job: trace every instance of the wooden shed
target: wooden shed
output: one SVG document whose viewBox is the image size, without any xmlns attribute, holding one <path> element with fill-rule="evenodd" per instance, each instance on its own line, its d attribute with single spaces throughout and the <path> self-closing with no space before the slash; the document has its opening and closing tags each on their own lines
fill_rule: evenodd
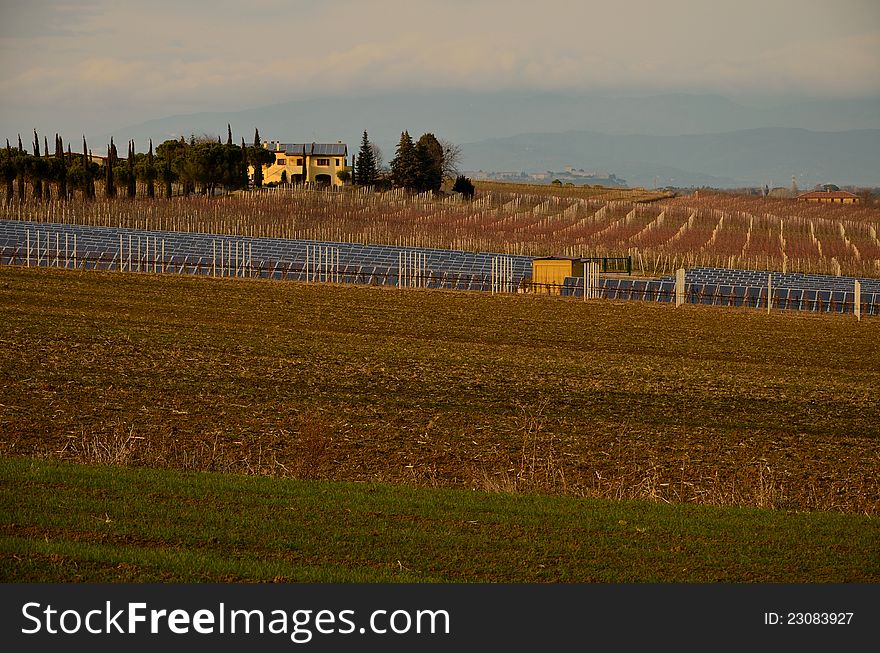
<svg viewBox="0 0 880 653">
<path fill-rule="evenodd" d="M 534 292 L 549 294 L 560 294 L 563 283 L 566 277 L 584 277 L 584 260 L 580 258 L 551 256 L 532 259 L 532 282 Z"/>
</svg>

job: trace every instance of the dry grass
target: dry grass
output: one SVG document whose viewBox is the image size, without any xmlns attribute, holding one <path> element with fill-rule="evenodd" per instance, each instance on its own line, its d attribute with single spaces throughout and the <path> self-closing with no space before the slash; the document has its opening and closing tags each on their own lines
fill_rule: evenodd
<svg viewBox="0 0 880 653">
<path fill-rule="evenodd" d="M 752 311 L 607 302 L 588 303 L 551 298 L 381 289 L 3 268 L 0 275 L 0 425 L 0 454 L 54 456 L 89 462 L 307 478 L 385 482 L 660 501 L 875 513 L 880 509 L 880 407 L 875 400 L 880 381 L 879 322 L 838 316 L 770 315 Z"/>
</svg>

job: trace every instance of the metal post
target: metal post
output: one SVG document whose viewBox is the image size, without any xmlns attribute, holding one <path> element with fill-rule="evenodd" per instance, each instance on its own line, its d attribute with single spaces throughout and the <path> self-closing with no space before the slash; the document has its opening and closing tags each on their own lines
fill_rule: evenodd
<svg viewBox="0 0 880 653">
<path fill-rule="evenodd" d="M 26 237 L 27 257 L 26 255 L 27 262 L 26 266 L 30 268 L 30 261 L 31 257 L 30 252 L 30 233 L 28 229 L 26 233 Z"/>
<path fill-rule="evenodd" d="M 767 295 L 767 312 L 768 316 L 771 312 L 772 302 L 772 274 L 768 272 Z"/>
</svg>

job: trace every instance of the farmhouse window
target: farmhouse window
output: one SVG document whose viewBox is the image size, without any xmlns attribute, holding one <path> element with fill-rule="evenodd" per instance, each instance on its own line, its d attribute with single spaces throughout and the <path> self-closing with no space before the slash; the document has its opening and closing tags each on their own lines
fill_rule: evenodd
<svg viewBox="0 0 880 653">
<path fill-rule="evenodd" d="M 296 161 L 296 165 L 298 166 L 302 166 L 303 162 L 302 158 L 297 158 Z"/>
<path fill-rule="evenodd" d="M 340 159 L 337 158 L 336 161 L 336 166 L 340 166 L 341 165 L 340 163 Z"/>
<path fill-rule="evenodd" d="M 326 158 L 319 158 L 317 161 L 317 165 L 320 166 L 329 166 L 330 164 L 330 160 Z"/>
<path fill-rule="evenodd" d="M 280 158 L 277 160 L 277 164 L 280 165 L 284 165 L 286 164 L 286 160 L 284 158 Z"/>
</svg>

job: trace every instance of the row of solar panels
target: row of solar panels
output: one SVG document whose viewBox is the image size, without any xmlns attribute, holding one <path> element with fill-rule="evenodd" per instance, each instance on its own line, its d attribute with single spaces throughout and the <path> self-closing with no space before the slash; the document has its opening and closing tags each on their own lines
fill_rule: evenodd
<svg viewBox="0 0 880 653">
<path fill-rule="evenodd" d="M 853 277 L 840 277 L 814 274 L 769 272 L 749 270 L 734 270 L 722 268 L 711 268 L 699 267 L 686 270 L 686 283 L 729 285 L 766 286 L 769 274 L 772 287 L 848 291 L 853 289 L 854 283 L 857 279 Z M 865 292 L 880 292 L 880 279 L 858 278 Z M 664 281 L 675 281 L 673 276 L 661 278 Z"/>
<path fill-rule="evenodd" d="M 234 251 L 236 246 L 246 248 L 246 254 L 254 260 L 300 262 L 325 260 L 331 256 L 341 265 L 384 265 L 397 267 L 401 256 L 417 253 L 422 257 L 420 265 L 436 272 L 455 272 L 490 276 L 494 259 L 502 254 L 483 252 L 479 253 L 439 249 L 262 238 L 242 238 L 219 235 L 161 231 L 149 231 L 73 225 L 51 225 L 14 221 L 0 221 L 0 247 L 26 247 L 29 235 L 31 248 L 35 250 L 39 232 L 41 250 L 65 247 L 65 235 L 70 242 L 75 233 L 79 253 L 84 256 L 112 256 L 119 251 L 122 238 L 123 258 L 127 258 L 129 250 L 144 251 L 155 243 L 162 245 L 166 256 L 197 256 L 216 258 L 221 249 L 225 252 Z M 519 280 L 531 273 L 531 258 L 523 256 L 510 256 L 513 275 Z M 68 241 L 68 250 L 73 245 Z"/>
<path fill-rule="evenodd" d="M 42 265 L 94 269 L 173 272 L 183 274 L 226 276 L 257 276 L 265 278 L 429 287 L 491 291 L 492 260 L 500 254 L 387 246 L 256 238 L 244 238 L 180 232 L 155 232 L 74 225 L 50 225 L 0 220 L 0 263 Z M 686 271 L 686 302 L 719 305 L 766 307 L 767 273 L 709 268 L 697 268 Z M 773 307 L 826 312 L 853 312 L 853 279 L 773 273 Z M 658 280 L 602 278 L 600 297 L 649 301 L 674 301 L 674 278 L 666 277 Z M 531 258 L 511 255 L 512 272 L 502 290 L 512 292 L 527 285 L 531 269 Z M 862 296 L 863 314 L 880 315 L 880 281 L 864 279 Z M 423 259 L 400 278 L 398 269 L 401 254 L 421 253 Z M 560 291 L 562 295 L 583 297 L 583 279 L 567 278 Z M 71 261 L 72 235 L 76 234 L 77 260 Z M 705 278 L 725 277 L 729 282 L 705 282 Z M 330 265 L 327 255 L 331 249 L 339 252 Z M 324 252 L 316 262 L 315 249 Z M 813 283 L 812 287 L 800 288 L 797 284 Z M 543 286 L 533 289 L 539 292 L 550 289 Z M 120 260 L 120 235 L 122 239 L 122 255 Z"/>
<path fill-rule="evenodd" d="M 173 255 L 162 257 L 144 256 L 130 259 L 124 255 L 120 261 L 118 253 L 106 254 L 79 251 L 74 259 L 72 253 L 56 255 L 56 250 L 43 251 L 39 257 L 34 251 L 28 260 L 26 248 L 0 247 L 0 265 L 28 265 L 32 267 L 54 267 L 71 269 L 166 273 L 201 276 L 266 278 L 280 280 L 416 287 L 459 290 L 492 291 L 492 276 L 452 271 L 408 270 L 402 277 L 397 266 L 353 265 L 325 266 L 308 266 L 303 262 L 262 261 L 254 259 L 246 259 L 218 261 L 212 257 Z M 511 278 L 503 288 L 507 292 L 514 292 L 518 286 Z M 503 290 L 496 281 L 496 290 Z"/>
<path fill-rule="evenodd" d="M 855 305 L 855 291 L 790 288 L 771 288 L 771 308 L 828 313 L 853 313 Z M 767 308 L 767 286 L 752 286 L 732 284 L 712 284 L 690 283 L 686 281 L 684 301 L 690 304 Z M 602 279 L 593 294 L 605 299 L 671 302 L 675 302 L 675 282 L 670 280 Z M 866 315 L 880 315 L 880 292 L 863 292 L 861 294 L 861 314 Z M 564 296 L 583 298 L 584 278 L 567 277 L 559 292 Z"/>
</svg>

